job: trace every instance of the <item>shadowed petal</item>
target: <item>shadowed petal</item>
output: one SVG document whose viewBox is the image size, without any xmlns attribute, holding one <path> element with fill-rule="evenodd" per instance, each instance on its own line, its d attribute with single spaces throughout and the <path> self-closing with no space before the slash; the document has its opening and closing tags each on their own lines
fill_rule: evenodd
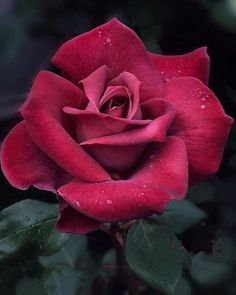
<svg viewBox="0 0 236 295">
<path fill-rule="evenodd" d="M 6 137 L 2 145 L 1 156 L 2 171 L 10 183 L 16 188 L 25 190 L 32 185 L 38 188 L 55 192 L 57 188 L 61 186 L 72 178 L 55 163 L 44 154 L 34 143 L 27 131 L 24 121 L 15 126 Z"/>
<path fill-rule="evenodd" d="M 60 199 L 59 202 L 60 205 L 58 217 L 56 225 L 56 229 L 61 232 L 67 233 L 78 234 L 85 234 L 89 232 L 97 230 L 101 224 L 101 223 L 90 218 L 80 213 L 67 203 L 64 200 Z"/>
</svg>

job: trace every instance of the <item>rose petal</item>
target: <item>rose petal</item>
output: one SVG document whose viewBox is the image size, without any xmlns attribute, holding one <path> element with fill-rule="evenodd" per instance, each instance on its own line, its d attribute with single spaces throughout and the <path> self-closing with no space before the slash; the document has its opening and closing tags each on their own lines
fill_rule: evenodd
<svg viewBox="0 0 236 295">
<path fill-rule="evenodd" d="M 113 117 L 107 114 L 101 113 L 96 113 L 89 111 L 79 110 L 74 108 L 68 107 L 64 107 L 63 109 L 65 113 L 72 115 L 76 121 L 77 134 L 77 138 L 78 142 L 82 142 L 91 139 L 104 136 L 121 132 L 128 130 L 135 129 L 148 124 L 152 121 L 147 119 L 145 120 L 133 120 L 122 118 L 117 117 Z"/>
<path fill-rule="evenodd" d="M 180 77 L 187 76 L 191 76 L 197 78 L 207 85 L 208 81 L 210 65 L 210 60 L 208 54 L 207 56 L 206 47 L 201 48 L 197 49 L 192 52 L 182 55 L 168 56 L 155 54 L 151 53 L 150 55 L 159 73 L 161 73 L 161 77 L 164 82 L 167 82 L 173 79 Z"/>
<path fill-rule="evenodd" d="M 13 187 L 24 190 L 32 185 L 40 189 L 42 189 L 55 192 L 57 188 L 61 186 L 72 178 L 56 164 L 45 155 L 34 143 L 27 131 L 24 121 L 14 127 L 3 141 L 1 153 L 1 159 L 2 171 Z"/>
<path fill-rule="evenodd" d="M 63 109 L 64 105 L 69 105 L 73 107 L 80 107 L 84 100 L 83 93 L 75 85 L 56 75 L 49 72 L 44 71 L 39 73 L 39 74 L 35 80 L 28 99 L 21 112 L 26 121 L 27 128 L 34 142 L 52 159 L 60 166 L 72 175 L 88 181 L 101 181 L 110 179 L 110 175 L 88 154 L 83 150 L 66 130 L 68 125 L 69 119 L 64 116 Z"/>
<path fill-rule="evenodd" d="M 126 71 L 134 74 L 141 83 L 141 93 L 140 97 L 144 100 L 162 96 L 163 84 L 149 56 L 149 55 L 141 41 L 133 31 L 115 19 L 112 19 L 111 21 L 73 39 L 62 45 L 53 58 L 53 63 L 70 79 L 76 83 L 85 78 L 101 66 L 106 65 L 110 68 L 114 77 L 119 75 L 121 72 Z"/>
<path fill-rule="evenodd" d="M 67 233 L 78 234 L 85 234 L 89 232 L 97 230 L 101 224 L 101 223 L 94 220 L 82 214 L 77 211 L 71 206 L 64 201 L 64 200 L 60 199 L 59 201 L 60 207 L 57 221 L 56 225 L 56 229 L 61 232 Z"/>
<path fill-rule="evenodd" d="M 112 76 L 111 73 L 110 69 L 105 65 L 95 71 L 86 78 L 80 81 L 80 82 L 83 86 L 84 91 L 87 97 L 97 111 L 98 111 L 99 107 L 98 108 L 99 102 L 101 97 L 103 92 L 104 92 L 106 83 L 110 80 Z"/>
<path fill-rule="evenodd" d="M 175 106 L 177 111 L 176 118 L 171 129 L 171 134 L 178 136 L 185 142 L 187 148 L 190 168 L 191 183 L 194 183 L 204 179 L 209 175 L 217 171 L 221 160 L 224 147 L 233 119 L 226 115 L 218 100 L 211 90 L 206 87 L 200 80 L 189 77 L 183 77 L 173 80 L 166 84 L 164 98 Z"/>
<path fill-rule="evenodd" d="M 103 136 L 89 139 L 85 141 L 80 142 L 80 145 L 91 145 L 96 144 L 113 145 L 111 146 L 117 145 L 122 146 L 133 145 L 142 143 L 146 143 L 154 141 L 162 141 L 166 138 L 166 133 L 175 116 L 175 108 L 165 101 L 160 99 L 154 99 L 146 102 L 141 105 L 145 116 L 148 118 L 154 119 L 150 123 L 145 125 L 138 128 L 133 129 L 110 135 Z"/>
<path fill-rule="evenodd" d="M 187 189 L 188 175 L 188 164 L 186 151 L 184 143 L 179 138 L 173 137 L 169 137 L 164 143 L 158 144 L 154 144 L 148 152 L 147 157 L 133 175 L 129 179 L 125 180 L 108 181 L 100 183 L 88 183 L 75 180 L 60 188 L 59 193 L 61 197 L 78 211 L 97 220 L 104 222 L 116 222 L 122 220 L 128 220 L 148 216 L 155 212 L 158 213 L 162 212 L 170 201 L 174 199 L 182 199 L 185 195 Z"/>
<path fill-rule="evenodd" d="M 109 85 L 116 86 L 122 85 L 123 86 L 130 90 L 131 95 L 130 108 L 128 113 L 127 118 L 132 119 L 142 119 L 142 115 L 139 107 L 140 97 L 139 92 L 140 86 L 140 82 L 133 74 L 126 72 L 124 72 L 120 74 L 120 75 L 109 82 Z"/>
</svg>

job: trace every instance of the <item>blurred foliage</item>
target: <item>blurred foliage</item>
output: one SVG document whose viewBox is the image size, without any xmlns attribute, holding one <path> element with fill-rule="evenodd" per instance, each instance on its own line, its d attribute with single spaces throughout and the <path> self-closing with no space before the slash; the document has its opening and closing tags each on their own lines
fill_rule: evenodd
<svg viewBox="0 0 236 295">
<path fill-rule="evenodd" d="M 60 44 L 72 37 L 106 21 L 113 16 L 117 17 L 135 30 L 143 40 L 150 51 L 166 54 L 181 54 L 202 46 L 207 46 L 211 61 L 210 86 L 219 98 L 228 114 L 235 117 L 236 113 L 236 0 L 230 0 L 116 0 L 112 1 L 72 0 L 0 0 L 0 116 L 1 140 L 19 119 L 15 112 L 24 99 L 35 75 L 41 68 L 51 69 L 50 58 Z M 0 264 L 0 292 L 5 295 L 83 294 L 127 294 L 127 282 L 120 280 L 117 270 L 117 257 L 112 240 L 101 231 L 85 236 L 69 237 L 68 242 L 64 236 L 53 232 L 55 217 L 56 199 L 54 195 L 34 189 L 20 191 L 11 187 L 1 174 L 0 233 L 0 249 L 12 249 L 11 256 L 4 252 Z M 174 290 L 174 295 L 236 295 L 236 283 L 235 279 L 236 263 L 235 253 L 236 239 L 236 203 L 235 194 L 236 172 L 236 128 L 234 124 L 226 147 L 221 167 L 217 175 L 212 177 L 207 181 L 190 189 L 186 200 L 179 203 L 173 202 L 163 216 L 152 216 L 152 222 L 156 222 L 168 228 L 177 245 L 179 239 L 184 247 L 183 272 Z M 130 252 L 131 266 L 136 273 L 153 287 L 166 282 L 165 272 L 169 274 L 170 269 L 157 269 L 154 278 L 149 264 L 141 263 L 148 249 L 142 245 L 149 241 L 152 245 L 150 252 L 161 247 L 169 247 L 168 235 L 161 239 L 162 244 L 158 244 L 153 231 L 158 230 L 145 221 L 145 230 L 140 229 L 140 222 L 133 226 L 129 233 L 127 248 Z M 53 245 L 50 256 L 44 256 L 37 242 L 43 240 L 38 236 L 40 228 L 46 228 L 48 234 L 44 235 L 44 241 Z M 140 294 L 158 294 L 154 290 L 141 284 L 139 288 Z M 18 235 L 17 230 L 27 232 L 14 245 L 15 249 L 8 247 Z M 34 202 L 43 206 L 44 215 L 40 217 L 36 213 L 40 206 L 33 206 Z M 159 257 L 156 251 L 152 258 L 166 261 L 171 257 Z M 21 217 L 14 221 L 15 211 L 21 212 Z M 52 220 L 48 229 L 46 219 Z M 32 208 L 32 217 L 28 214 Z M 35 217 L 43 219 L 35 221 Z"/>
</svg>

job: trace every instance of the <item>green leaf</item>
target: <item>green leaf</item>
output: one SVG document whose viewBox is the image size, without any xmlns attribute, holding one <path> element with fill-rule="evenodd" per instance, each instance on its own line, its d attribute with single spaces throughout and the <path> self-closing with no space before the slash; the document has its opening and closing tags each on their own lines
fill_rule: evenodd
<svg viewBox="0 0 236 295">
<path fill-rule="evenodd" d="M 30 294 L 37 295 L 45 295 L 45 291 L 43 286 L 41 282 L 38 278 L 34 278 L 27 277 L 23 278 L 22 278 L 18 283 L 16 287 L 16 295 L 26 295 Z"/>
<path fill-rule="evenodd" d="M 181 274 L 182 269 L 183 253 L 179 242 L 173 233 L 168 231 L 161 223 L 149 218 L 148 219 L 139 221 L 132 226 L 128 233 L 125 249 L 126 257 L 128 263 L 132 270 L 145 282 L 152 287 L 161 291 L 165 294 L 172 294 L 175 286 Z"/>
<path fill-rule="evenodd" d="M 190 187 L 190 189 L 188 191 L 187 198 L 191 201 L 197 204 L 203 203 L 212 199 L 214 195 L 215 191 L 214 186 L 210 183 L 208 182 L 204 182 L 197 185 Z"/>
<path fill-rule="evenodd" d="M 172 201 L 167 208 L 163 215 L 153 215 L 152 218 L 158 220 L 160 220 L 160 222 L 163 222 L 176 233 L 179 234 L 201 221 L 202 219 L 206 218 L 206 213 L 204 212 L 188 200 L 184 200 L 180 201 Z"/>
<path fill-rule="evenodd" d="M 60 267 L 67 266 L 75 267 L 76 263 L 77 260 L 83 255 L 86 250 L 87 246 L 87 239 L 85 235 L 72 235 L 61 248 L 59 251 L 50 256 L 44 257 L 39 257 L 39 260 L 40 264 L 46 268 L 52 269 Z"/>
<path fill-rule="evenodd" d="M 192 258 L 192 262 L 190 268 L 190 273 L 193 279 L 197 281 L 199 283 L 205 285 L 214 286 L 221 283 L 222 282 L 229 276 L 231 272 L 231 268 L 229 264 L 224 263 L 220 263 L 214 262 L 214 259 L 211 259 L 211 257 L 202 252 L 200 252 Z"/>
<path fill-rule="evenodd" d="M 63 268 L 55 269 L 46 271 L 43 276 L 43 280 L 45 289 L 47 295 L 75 295 L 78 287 L 78 276 L 75 271 L 70 267 L 64 266 Z"/>
<path fill-rule="evenodd" d="M 174 295 L 190 295 L 192 294 L 192 290 L 191 285 L 187 279 L 183 277 L 181 277 L 178 282 L 176 286 L 174 291 Z"/>
<path fill-rule="evenodd" d="M 23 200 L 25 201 L 18 202 L 0 212 L 0 260 L 1 260 L 17 253 L 23 250 L 31 255 L 50 255 L 59 249 L 64 243 L 68 239 L 68 235 L 62 234 L 55 231 L 54 226 L 56 218 L 58 205 L 46 203 L 34 200 Z"/>
</svg>

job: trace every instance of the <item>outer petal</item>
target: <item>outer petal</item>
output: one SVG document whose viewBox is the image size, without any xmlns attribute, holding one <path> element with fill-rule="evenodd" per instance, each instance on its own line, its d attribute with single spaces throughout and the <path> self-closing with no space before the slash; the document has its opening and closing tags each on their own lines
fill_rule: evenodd
<svg viewBox="0 0 236 295">
<path fill-rule="evenodd" d="M 35 80 L 28 99 L 21 112 L 26 121 L 27 128 L 36 145 L 40 147 L 45 153 L 59 165 L 72 175 L 88 181 L 101 181 L 110 179 L 109 174 L 91 157 L 82 149 L 67 131 L 70 120 L 65 118 L 63 115 L 63 109 L 64 105 L 70 105 L 74 107 L 80 107 L 84 100 L 83 94 L 75 85 L 56 75 L 49 72 L 44 71 L 39 73 L 39 74 Z"/>
<path fill-rule="evenodd" d="M 148 152 L 147 157 L 142 164 L 132 176 L 126 180 L 109 181 L 101 183 L 95 183 L 91 184 L 74 180 L 58 190 L 61 197 L 78 211 L 102 222 L 116 222 L 122 220 L 128 220 L 147 216 L 155 212 L 159 213 L 163 211 L 171 199 L 182 199 L 186 193 L 188 178 L 187 156 L 184 143 L 179 139 L 175 137 L 169 137 L 163 144 L 154 144 Z"/>
<path fill-rule="evenodd" d="M 208 84 L 209 71 L 210 67 L 210 60 L 208 54 L 207 56 L 206 47 L 201 48 L 197 49 L 190 53 L 182 55 L 170 56 L 160 55 L 151 53 L 150 55 L 158 71 L 161 75 L 163 81 L 166 82 L 179 77 L 187 76 L 191 76 L 197 78 L 203 82 L 203 83 Z"/>
<path fill-rule="evenodd" d="M 224 147 L 232 122 L 232 118 L 226 115 L 218 100 L 210 89 L 207 88 L 202 82 L 197 79 L 189 77 L 183 77 L 173 80 L 166 84 L 164 98 L 175 106 L 177 110 L 176 118 L 172 127 L 170 133 L 179 137 L 185 142 L 187 148 L 190 168 L 190 180 L 192 184 L 206 178 L 209 175 L 217 171 L 221 160 Z"/>
<path fill-rule="evenodd" d="M 78 234 L 85 234 L 89 232 L 97 230 L 101 224 L 101 223 L 90 218 L 80 213 L 62 199 L 58 200 L 60 205 L 59 213 L 56 225 L 57 230 L 61 231 L 59 232 Z"/>
<path fill-rule="evenodd" d="M 9 182 L 15 187 L 21 189 L 26 189 L 33 184 L 36 188 L 52 191 L 56 191 L 56 189 L 64 184 L 72 178 L 41 151 L 34 143 L 28 133 L 24 121 L 14 127 L 5 139 L 2 145 L 1 156 L 1 160 L 2 170 Z"/>
<path fill-rule="evenodd" d="M 105 24 L 96 28 L 89 32 L 81 35 L 67 42 L 61 47 L 53 58 L 53 62 L 65 75 L 67 77 L 76 83 L 85 78 L 101 66 L 106 65 L 110 68 L 114 76 L 118 76 L 121 72 L 126 71 L 135 75 L 142 84 L 141 87 L 141 97 L 145 100 L 156 97 L 162 97 L 163 84 L 142 42 L 133 31 L 115 19 L 113 19 Z"/>
</svg>

